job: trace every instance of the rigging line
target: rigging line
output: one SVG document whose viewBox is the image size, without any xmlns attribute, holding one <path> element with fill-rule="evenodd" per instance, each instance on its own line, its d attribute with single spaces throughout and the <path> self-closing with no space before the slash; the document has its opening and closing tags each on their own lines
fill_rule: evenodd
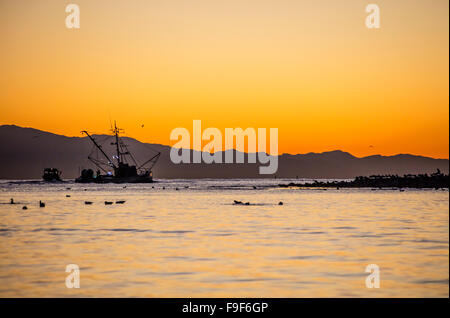
<svg viewBox="0 0 450 318">
<path fill-rule="evenodd" d="M 100 169 L 104 172 L 106 173 L 109 172 L 100 165 L 104 164 L 100 162 L 101 163 L 97 163 L 97 160 L 88 156 L 88 159 L 92 162 Z"/>
<path fill-rule="evenodd" d="M 136 160 L 129 150 L 128 151 L 128 146 L 124 144 L 125 145 L 123 145 L 126 150 L 126 152 L 131 158 L 135 166 L 138 166 L 138 164 Z"/>
<path fill-rule="evenodd" d="M 145 148 L 152 151 L 153 152 L 157 154 L 160 154 L 161 152 L 149 146 L 149 144 L 141 142 L 139 142 L 140 144 L 144 146 L 144 148 Z"/>
<path fill-rule="evenodd" d="M 116 167 L 113 162 L 109 160 L 109 158 L 106 153 L 102 150 L 101 146 L 99 145 L 98 144 L 94 138 L 86 131 L 81 131 L 86 134 L 98 149 L 104 156 L 108 161 L 109 162 L 111 162 L 111 164 L 115 169 Z"/>
<path fill-rule="evenodd" d="M 158 159 L 161 154 L 160 152 L 145 162 L 140 166 L 139 167 L 138 169 L 140 169 L 146 165 L 147 163 L 152 162 L 153 162 L 153 165 L 148 169 L 150 170 L 156 163 Z"/>
</svg>

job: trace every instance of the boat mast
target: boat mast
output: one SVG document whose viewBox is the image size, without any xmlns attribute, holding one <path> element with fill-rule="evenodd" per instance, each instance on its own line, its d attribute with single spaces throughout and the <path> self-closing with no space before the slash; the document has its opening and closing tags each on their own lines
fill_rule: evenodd
<svg viewBox="0 0 450 318">
<path fill-rule="evenodd" d="M 119 139 L 118 135 L 119 129 L 117 128 L 116 121 L 114 121 L 115 124 L 113 132 L 114 132 L 116 141 L 116 146 L 117 158 L 119 166 L 122 162 L 121 153 L 120 154 L 119 143 Z"/>
<path fill-rule="evenodd" d="M 86 134 L 96 147 L 97 147 L 107 160 L 113 167 L 113 168 L 117 168 L 116 167 L 112 161 L 110 161 L 109 157 L 107 155 L 103 150 L 100 145 L 98 145 L 94 138 L 86 131 L 82 131 L 82 133 Z"/>
</svg>

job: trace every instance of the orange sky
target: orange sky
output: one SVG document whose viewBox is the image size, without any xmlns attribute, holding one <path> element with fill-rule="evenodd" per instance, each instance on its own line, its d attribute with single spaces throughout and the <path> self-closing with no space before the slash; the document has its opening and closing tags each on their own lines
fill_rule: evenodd
<svg viewBox="0 0 450 318">
<path fill-rule="evenodd" d="M 179 126 L 192 130 L 192 120 L 201 119 L 203 127 L 279 128 L 279 153 L 319 152 L 339 149 L 358 155 L 410 153 L 441 158 L 449 158 L 449 33 L 448 0 L 398 0 L 394 1 L 328 0 L 189 0 L 152 1 L 148 0 L 75 0 L 71 1 L 43 0 L 38 1 L 2 0 L 0 4 L 0 124 L 15 124 L 77 137 L 83 129 L 98 133 L 107 132 L 110 117 L 117 120 L 129 135 L 142 141 L 169 144 L 170 131 Z M 78 3 L 81 11 L 81 28 L 76 30 L 65 29 L 66 3 Z M 376 2 L 381 8 L 381 29 L 367 29 L 365 25 L 365 6 Z"/>
</svg>

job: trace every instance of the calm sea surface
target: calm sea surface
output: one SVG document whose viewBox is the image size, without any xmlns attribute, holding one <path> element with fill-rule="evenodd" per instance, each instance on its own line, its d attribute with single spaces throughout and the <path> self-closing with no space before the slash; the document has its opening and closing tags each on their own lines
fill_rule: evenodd
<svg viewBox="0 0 450 318">
<path fill-rule="evenodd" d="M 5 297 L 108 297 L 138 296 L 144 297 L 449 297 L 449 190 L 409 190 L 331 189 L 327 190 L 283 189 L 267 187 L 287 180 L 177 180 L 163 181 L 146 185 L 102 185 L 66 183 L 58 184 L 0 181 L 0 296 Z M 79 289 L 68 289 L 65 284 L 67 264 L 77 264 L 80 269 L 81 285 Z M 365 267 L 376 263 L 380 269 L 380 289 L 367 289 Z M 255 204 L 247 206 L 232 205 L 233 199 Z M 126 200 L 124 204 L 105 205 L 104 201 Z M 46 202 L 46 207 L 39 208 L 39 200 Z M 10 197 L 21 204 L 11 205 Z M 84 201 L 92 201 L 93 205 L 85 205 Z"/>
</svg>

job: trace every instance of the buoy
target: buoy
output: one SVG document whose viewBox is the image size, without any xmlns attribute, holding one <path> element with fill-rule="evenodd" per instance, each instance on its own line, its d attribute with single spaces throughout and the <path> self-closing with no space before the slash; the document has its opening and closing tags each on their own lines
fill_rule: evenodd
<svg viewBox="0 0 450 318">
<path fill-rule="evenodd" d="M 283 202 L 280 201 L 278 204 L 279 205 L 283 205 Z"/>
<path fill-rule="evenodd" d="M 161 188 L 164 190 L 165 188 L 166 187 Z"/>
<path fill-rule="evenodd" d="M 42 207 L 40 208 L 45 207 L 45 203 L 40 200 L 39 203 L 39 207 Z"/>
<path fill-rule="evenodd" d="M 23 210 L 27 210 L 27 206 L 23 206 L 22 208 Z"/>
</svg>

